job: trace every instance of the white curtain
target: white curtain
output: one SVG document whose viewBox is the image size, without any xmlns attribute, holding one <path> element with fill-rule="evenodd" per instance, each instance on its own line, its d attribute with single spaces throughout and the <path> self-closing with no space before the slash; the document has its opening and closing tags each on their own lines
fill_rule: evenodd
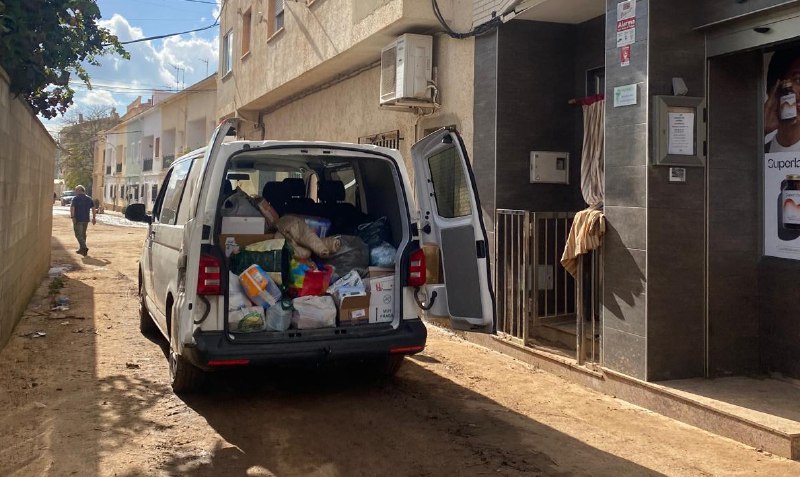
<svg viewBox="0 0 800 477">
<path fill-rule="evenodd" d="M 603 159 L 604 137 L 604 122 L 605 100 L 600 100 L 587 105 L 582 106 L 584 119 L 583 123 L 584 129 L 581 169 L 581 189 L 584 200 L 590 207 L 602 203 L 604 199 L 604 163 Z"/>
</svg>

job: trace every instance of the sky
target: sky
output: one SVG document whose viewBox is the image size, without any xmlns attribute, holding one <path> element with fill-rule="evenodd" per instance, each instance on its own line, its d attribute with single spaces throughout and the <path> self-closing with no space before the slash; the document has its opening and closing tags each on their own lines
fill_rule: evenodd
<svg viewBox="0 0 800 477">
<path fill-rule="evenodd" d="M 217 70 L 219 26 L 204 31 L 126 45 L 126 49 L 130 54 L 130 61 L 115 57 L 100 57 L 101 66 L 87 66 L 93 88 L 91 91 L 73 74 L 71 83 L 76 92 L 74 105 L 65 113 L 67 118 L 81 112 L 104 106 L 115 107 L 120 116 L 125 113 L 127 105 L 141 95 L 143 101 L 152 96 L 152 89 L 173 90 L 189 87 Z M 219 0 L 97 0 L 102 16 L 100 25 L 108 29 L 122 41 L 186 31 L 211 25 L 219 13 Z M 66 121 L 60 116 L 52 120 L 41 119 L 48 131 L 55 135 Z"/>
</svg>

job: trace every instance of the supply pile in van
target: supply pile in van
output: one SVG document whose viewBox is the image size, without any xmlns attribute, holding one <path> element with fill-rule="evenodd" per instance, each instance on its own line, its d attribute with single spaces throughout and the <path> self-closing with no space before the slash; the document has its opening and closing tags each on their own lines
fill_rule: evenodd
<svg viewBox="0 0 800 477">
<path fill-rule="evenodd" d="M 261 196 L 250 195 L 238 187 L 223 201 L 221 234 L 218 242 L 225 254 L 229 271 L 228 316 L 228 330 L 235 333 L 271 332 L 364 325 L 391 322 L 394 317 L 394 291 L 396 248 L 392 245 L 389 221 L 384 217 L 373 220 L 365 214 L 351 212 L 349 217 L 337 215 L 330 218 L 288 211 L 285 203 L 272 203 Z M 326 211 L 323 203 L 305 202 L 306 211 Z"/>
</svg>

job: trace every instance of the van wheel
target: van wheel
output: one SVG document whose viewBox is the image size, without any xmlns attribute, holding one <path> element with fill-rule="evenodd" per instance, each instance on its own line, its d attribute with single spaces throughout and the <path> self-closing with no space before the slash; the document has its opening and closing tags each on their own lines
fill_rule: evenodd
<svg viewBox="0 0 800 477">
<path fill-rule="evenodd" d="M 139 289 L 139 307 L 140 329 L 141 333 L 146 336 L 154 336 L 158 329 L 148 312 L 145 300 L 145 294 L 143 284 L 140 278 Z"/>
<path fill-rule="evenodd" d="M 196 392 L 200 390 L 205 380 L 205 373 L 185 359 L 184 357 L 177 354 L 174 350 L 170 348 L 169 356 L 170 376 L 172 389 L 177 394 L 187 394 Z"/>
</svg>

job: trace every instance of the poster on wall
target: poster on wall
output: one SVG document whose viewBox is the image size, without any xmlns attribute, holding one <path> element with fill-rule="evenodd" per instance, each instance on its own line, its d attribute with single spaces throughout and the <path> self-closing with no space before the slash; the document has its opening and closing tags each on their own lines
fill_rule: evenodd
<svg viewBox="0 0 800 477">
<path fill-rule="evenodd" d="M 764 175 L 764 255 L 800 260 L 800 119 L 798 113 L 800 90 L 800 46 L 767 53 L 764 58 L 765 72 L 764 132 L 765 136 Z"/>
</svg>

